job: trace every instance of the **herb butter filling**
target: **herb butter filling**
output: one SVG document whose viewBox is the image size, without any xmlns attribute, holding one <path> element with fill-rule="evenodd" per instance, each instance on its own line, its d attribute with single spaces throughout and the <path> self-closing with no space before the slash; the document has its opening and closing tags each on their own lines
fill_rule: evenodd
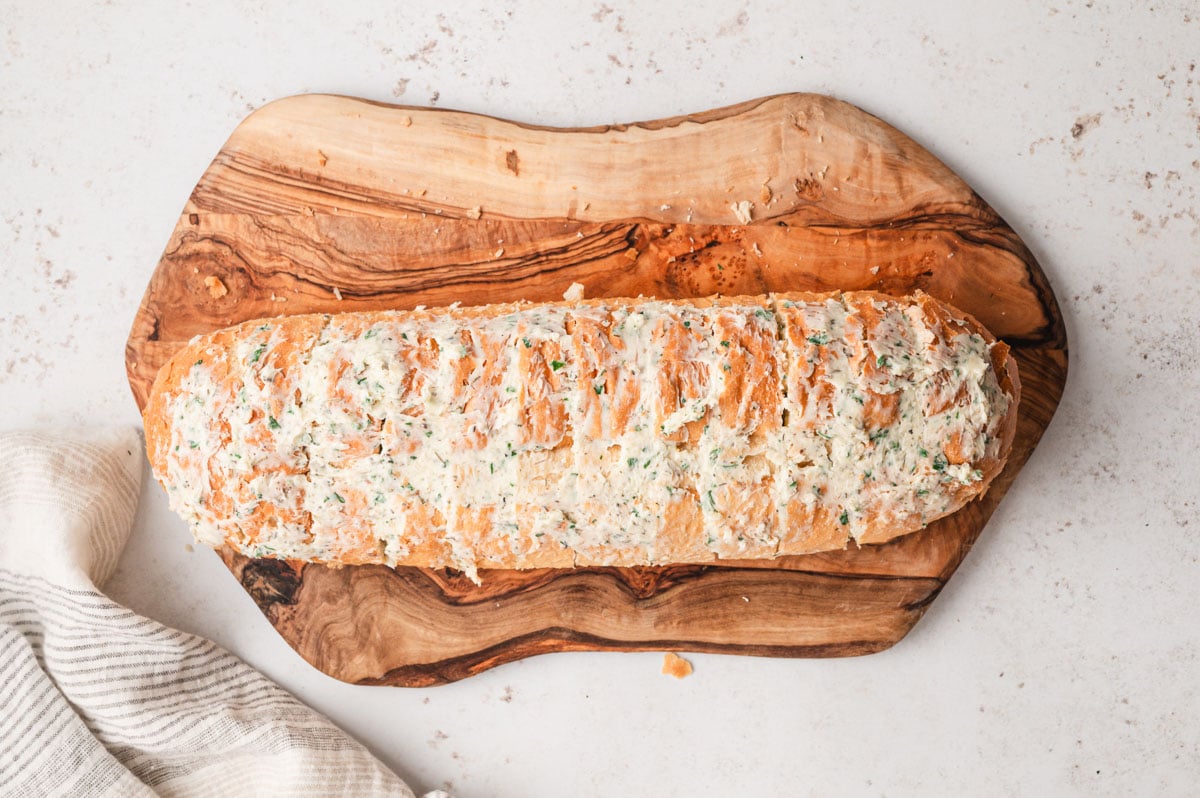
<svg viewBox="0 0 1200 798">
<path fill-rule="evenodd" d="M 477 568 L 649 564 L 769 557 L 842 547 L 850 540 L 878 538 L 877 528 L 919 529 L 979 494 L 1004 458 L 1001 424 L 1015 398 L 1001 388 L 985 334 L 935 303 L 863 293 L 815 297 L 749 297 L 681 302 L 649 300 L 596 300 L 567 305 L 508 305 L 466 309 L 295 317 L 243 325 L 230 338 L 193 341 L 178 386 L 163 398 L 168 424 L 164 475 L 172 508 L 189 521 L 198 540 L 214 546 L 229 543 L 246 555 L 330 562 L 453 566 L 477 580 Z"/>
</svg>

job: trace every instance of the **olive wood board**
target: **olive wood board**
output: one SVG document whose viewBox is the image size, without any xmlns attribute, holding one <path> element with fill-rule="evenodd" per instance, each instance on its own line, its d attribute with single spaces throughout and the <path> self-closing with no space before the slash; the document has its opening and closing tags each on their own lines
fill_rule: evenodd
<svg viewBox="0 0 1200 798">
<path fill-rule="evenodd" d="M 127 375 L 140 408 L 160 366 L 192 336 L 250 319 L 290 314 L 558 300 L 574 281 L 591 297 L 643 295 L 668 298 L 864 288 L 902 295 L 919 289 L 969 312 L 1013 348 L 1023 388 L 1015 446 L 1006 468 L 984 497 L 918 532 L 884 544 L 782 559 L 657 567 L 483 571 L 478 587 L 457 571 L 363 566 L 338 568 L 220 553 L 230 570 L 286 641 L 319 670 L 351 683 L 423 686 L 449 682 L 534 654 L 572 650 L 674 650 L 799 657 L 851 656 L 888 649 L 914 626 L 962 561 L 1039 440 L 1059 402 L 1067 372 L 1067 337 L 1057 303 L 1042 269 L 1014 231 L 959 177 L 913 140 L 855 106 L 818 94 L 785 94 L 702 113 L 636 124 L 554 130 L 465 112 L 386 105 L 342 96 L 300 95 L 270 103 L 242 121 L 195 186 L 150 281 L 127 342 Z"/>
</svg>

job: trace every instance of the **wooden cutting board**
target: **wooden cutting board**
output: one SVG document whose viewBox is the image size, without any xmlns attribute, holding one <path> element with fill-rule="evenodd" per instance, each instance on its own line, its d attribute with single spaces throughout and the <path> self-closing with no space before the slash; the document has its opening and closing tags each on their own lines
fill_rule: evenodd
<svg viewBox="0 0 1200 798">
<path fill-rule="evenodd" d="M 248 558 L 223 550 L 225 563 L 284 638 L 312 665 L 346 682 L 416 686 L 449 682 L 522 657 L 563 650 L 682 650 L 780 656 L 847 656 L 879 651 L 899 641 L 911 629 L 958 566 L 1040 438 L 1059 402 L 1067 370 L 1066 331 L 1046 277 L 1015 232 L 956 175 L 912 140 L 862 110 L 827 97 L 792 93 L 699 114 L 644 123 L 581 129 L 548 129 L 459 112 L 391 106 L 337 96 L 297 96 L 269 104 L 242 121 L 195 187 L 150 282 L 126 345 L 128 376 L 140 407 L 160 365 L 193 335 L 254 318 L 288 314 L 557 299 L 573 281 L 584 284 L 587 295 L 680 297 L 793 290 L 873 289 L 902 294 L 919 288 L 971 313 L 1014 348 L 1024 389 L 1013 456 L 985 498 L 917 533 L 885 545 L 776 560 L 703 566 L 483 572 L 481 588 L 454 571 L 366 566 L 339 568 Z"/>
</svg>

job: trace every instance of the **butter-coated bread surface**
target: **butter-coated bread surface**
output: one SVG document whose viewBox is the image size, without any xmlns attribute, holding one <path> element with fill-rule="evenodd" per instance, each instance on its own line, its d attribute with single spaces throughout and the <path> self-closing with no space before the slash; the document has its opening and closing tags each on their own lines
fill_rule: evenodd
<svg viewBox="0 0 1200 798">
<path fill-rule="evenodd" d="M 1005 463 L 1015 434 L 1019 381 L 1009 349 L 968 316 L 921 293 L 901 298 L 867 291 L 664 300 L 640 298 L 284 317 L 249 322 L 196 338 L 161 368 L 144 411 L 148 451 L 154 472 L 200 542 L 229 545 L 246 555 L 331 563 L 454 567 L 477 579 L 477 569 L 649 565 L 771 558 L 883 542 L 922 528 L 983 494 Z"/>
</svg>

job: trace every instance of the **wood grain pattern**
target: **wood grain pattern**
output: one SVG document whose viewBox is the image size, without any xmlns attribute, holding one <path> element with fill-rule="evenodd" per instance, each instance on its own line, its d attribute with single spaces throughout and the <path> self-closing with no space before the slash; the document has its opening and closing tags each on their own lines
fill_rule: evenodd
<svg viewBox="0 0 1200 798">
<path fill-rule="evenodd" d="M 1068 367 L 1065 328 L 1047 279 L 1017 234 L 958 177 L 912 140 L 859 109 L 824 96 L 792 94 L 659 122 L 570 130 L 533 127 L 466 113 L 389 106 L 335 96 L 298 96 L 267 105 L 242 122 L 196 186 L 152 277 L 127 343 L 130 386 L 141 407 L 160 364 L 192 336 L 248 319 L 286 314 L 555 299 L 573 282 L 584 283 L 588 295 L 678 297 L 788 290 L 874 289 L 903 295 L 919 288 L 968 311 L 1013 347 L 1024 389 L 1013 456 L 986 496 L 923 531 L 886 544 L 804 556 L 700 566 L 482 572 L 482 587 L 451 571 L 369 566 L 341 568 L 251 559 L 223 550 L 224 561 L 285 639 L 308 661 L 336 678 L 363 684 L 429 685 L 452 681 L 521 657 L 562 650 L 686 650 L 786 656 L 845 656 L 882 650 L 905 636 L 956 569 L 1035 446 L 1057 407 Z"/>
</svg>

